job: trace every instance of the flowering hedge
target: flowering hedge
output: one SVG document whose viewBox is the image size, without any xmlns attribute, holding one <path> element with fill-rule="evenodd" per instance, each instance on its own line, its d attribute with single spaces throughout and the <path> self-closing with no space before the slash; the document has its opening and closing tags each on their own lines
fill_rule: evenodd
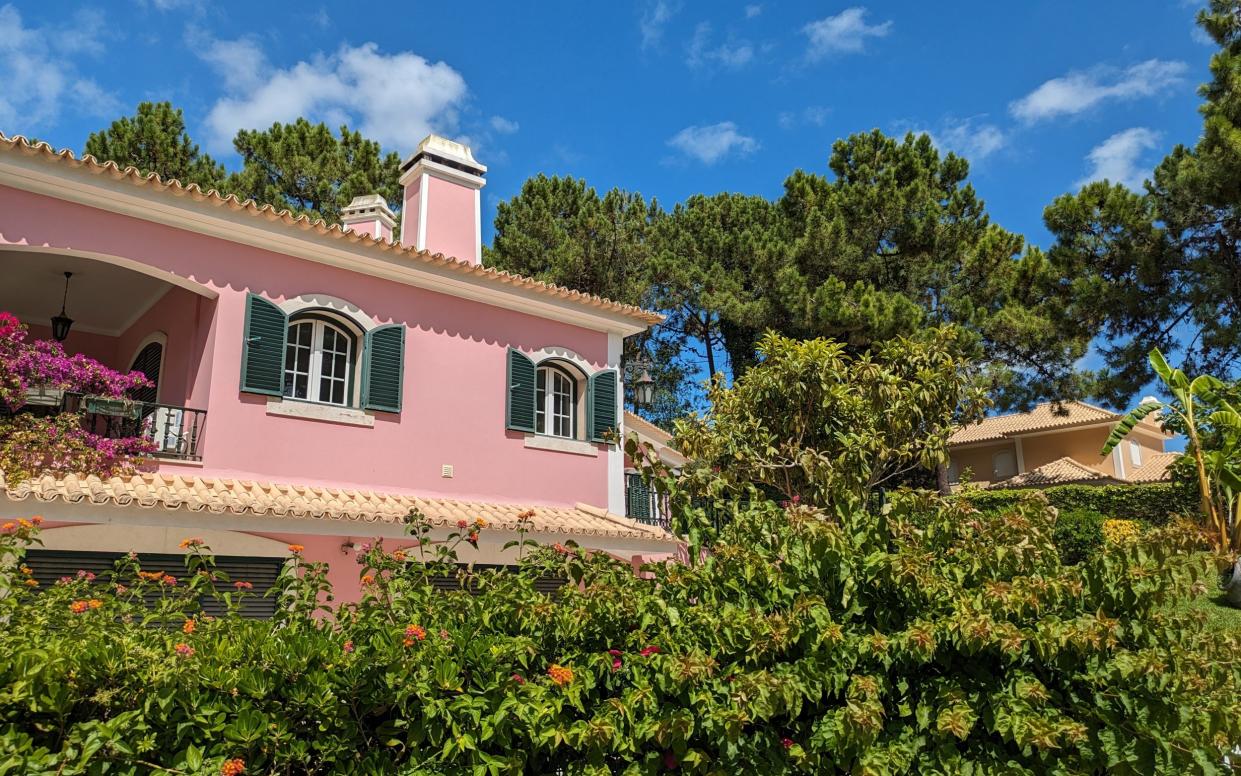
<svg viewBox="0 0 1241 776">
<path fill-rule="evenodd" d="M 26 402 L 28 388 L 41 387 L 120 399 L 135 389 L 151 385 L 141 372 L 120 373 L 80 354 L 67 355 L 60 343 L 43 340 L 28 341 L 28 329 L 9 313 L 0 311 L 0 412 L 8 411 L 0 415 L 0 472 L 9 484 L 47 472 L 94 472 L 104 476 L 129 470 L 140 456 L 152 448 L 147 441 L 134 437 L 114 439 L 101 436 L 85 429 L 77 415 L 65 414 L 39 417 L 29 414 L 17 414 Z"/>
<path fill-rule="evenodd" d="M 918 496 L 899 496 L 886 512 L 837 522 L 813 507 L 758 504 L 724 529 L 714 553 L 699 566 L 655 565 L 643 580 L 621 562 L 575 550 L 536 550 L 517 572 L 476 574 L 468 591 L 436 593 L 427 575 L 444 569 L 376 546 L 365 555 L 363 601 L 324 612 L 324 569 L 303 559 L 297 546 L 275 592 L 281 604 L 273 621 L 242 620 L 235 608 L 246 584 L 214 572 L 207 547 L 188 541 L 186 575 L 148 574 L 129 560 L 110 578 L 81 574 L 41 591 L 17 561 L 0 573 L 9 593 L 0 604 L 0 773 L 570 773 L 1131 773 L 1220 771 L 1223 754 L 1241 739 L 1238 638 L 1205 632 L 1193 618 L 1163 609 L 1201 569 L 1202 558 L 1185 552 L 1196 536 L 1174 527 L 1107 547 L 1095 564 L 1062 568 L 1051 540 L 1052 518 L 1037 500 L 990 516 Z M 12 554 L 38 527 L 18 524 L 0 536 L 0 555 Z M 537 592 L 534 580 L 553 572 L 576 581 L 554 598 Z M 215 595 L 231 605 L 230 615 L 203 617 L 197 595 Z"/>
<path fill-rule="evenodd" d="M 377 542 L 361 555 L 362 601 L 333 608 L 323 565 L 307 562 L 296 544 L 273 593 L 279 603 L 270 622 L 240 618 L 237 600 L 254 592 L 217 572 L 203 543 L 187 537 L 185 575 L 148 572 L 126 559 L 112 576 L 75 575 L 42 590 L 20 563 L 24 545 L 38 537 L 35 520 L 0 527 L 0 774 L 172 773 L 239 774 L 940 774 L 1217 773 L 1241 738 L 1241 637 L 1202 628 L 1201 618 L 1171 605 L 1189 593 L 1209 562 L 1196 529 L 1177 524 L 1106 545 L 1089 563 L 1064 567 L 1052 539 L 1053 512 L 1035 496 L 988 513 L 926 493 L 892 492 L 882 506 L 863 496 L 882 472 L 940 456 L 956 390 L 944 390 L 935 368 L 892 377 L 911 356 L 947 367 L 940 354 L 907 341 L 866 360 L 839 359 L 857 378 L 844 384 L 832 370 L 801 370 L 822 346 L 783 343 L 730 387 L 712 389 L 719 411 L 695 431 L 695 443 L 753 463 L 707 466 L 674 476 L 630 439 L 627 450 L 674 511 L 672 522 L 703 539 L 692 564 L 652 564 L 639 576 L 626 563 L 571 547 L 532 548 L 519 538 L 517 570 L 464 575 L 460 591 L 438 592 L 431 577 L 454 569 L 455 546 L 477 543 L 485 522 L 463 523 L 447 543 L 433 543 L 429 526 L 412 515 L 418 550 L 388 552 Z M 801 428 L 845 405 L 860 428 L 882 424 L 885 443 L 847 433 L 808 434 L 800 451 L 776 425 Z M 551 575 L 571 580 L 556 596 L 543 595 L 537 583 Z M 754 482 L 769 487 L 784 480 L 785 505 L 763 498 Z M 227 614 L 207 618 L 199 605 L 204 595 L 220 599 Z M 781 382 L 816 401 L 780 403 Z M 797 471 L 779 480 L 768 469 L 777 464 Z M 731 519 L 706 527 L 707 516 L 728 511 Z"/>
</svg>

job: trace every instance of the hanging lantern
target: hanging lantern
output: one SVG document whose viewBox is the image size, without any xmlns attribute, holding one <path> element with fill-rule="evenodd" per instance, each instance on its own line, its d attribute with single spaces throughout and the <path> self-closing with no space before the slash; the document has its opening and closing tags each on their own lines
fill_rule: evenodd
<svg viewBox="0 0 1241 776">
<path fill-rule="evenodd" d="M 72 272 L 64 272 L 65 280 L 65 284 L 64 295 L 62 299 L 62 309 L 58 315 L 52 317 L 51 322 L 52 333 L 55 340 L 62 343 L 67 337 L 74 321 L 66 315 L 67 296 Z"/>
</svg>

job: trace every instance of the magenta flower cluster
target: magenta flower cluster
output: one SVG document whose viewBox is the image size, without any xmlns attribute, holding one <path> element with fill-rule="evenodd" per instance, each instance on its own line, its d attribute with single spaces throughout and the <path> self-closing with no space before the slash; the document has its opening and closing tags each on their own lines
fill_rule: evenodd
<svg viewBox="0 0 1241 776">
<path fill-rule="evenodd" d="M 67 355 L 60 343 L 44 340 L 27 341 L 27 327 L 9 312 L 0 312 L 0 400 L 12 411 L 24 405 L 26 392 L 30 387 L 43 386 L 91 395 L 120 398 L 137 388 L 148 386 L 150 381 L 140 372 L 121 373 L 81 354 Z"/>
</svg>

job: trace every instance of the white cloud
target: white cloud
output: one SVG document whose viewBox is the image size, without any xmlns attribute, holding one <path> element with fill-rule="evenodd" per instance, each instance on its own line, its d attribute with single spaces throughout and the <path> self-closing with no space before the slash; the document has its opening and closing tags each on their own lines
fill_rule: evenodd
<svg viewBox="0 0 1241 776">
<path fill-rule="evenodd" d="M 960 119 L 946 119 L 938 131 L 928 132 L 936 146 L 942 151 L 952 151 L 971 161 L 981 161 L 1006 146 L 1007 138 L 1004 132 L 994 124 L 976 121 L 972 118 Z"/>
<path fill-rule="evenodd" d="M 464 78 L 445 62 L 432 63 L 410 51 L 384 55 L 373 42 L 354 47 L 344 45 L 332 55 L 321 55 L 280 70 L 267 67 L 237 72 L 233 69 L 265 64 L 265 55 L 250 41 L 217 41 L 199 55 L 221 74 L 227 95 L 217 100 L 206 118 L 210 150 L 227 151 L 238 129 L 266 128 L 275 122 L 289 122 L 301 117 L 334 125 L 344 122 L 390 150 L 408 151 L 429 132 L 452 133 L 457 129 L 459 110 L 469 93 Z"/>
<path fill-rule="evenodd" d="M 809 37 L 809 46 L 805 56 L 811 61 L 816 61 L 833 54 L 862 53 L 867 38 L 880 38 L 888 36 L 894 22 L 888 21 L 873 25 L 868 25 L 865 20 L 867 9 L 863 7 L 851 7 L 834 16 L 830 16 L 806 24 L 802 31 Z"/>
<path fill-rule="evenodd" d="M 1198 24 L 1194 23 L 1191 28 L 1190 36 L 1193 41 L 1200 44 L 1213 47 L 1217 45 L 1214 39 Z"/>
<path fill-rule="evenodd" d="M 1029 94 L 1010 104 L 1011 114 L 1026 123 L 1084 112 L 1108 100 L 1129 100 L 1157 95 L 1180 83 L 1188 69 L 1184 62 L 1152 59 L 1131 66 L 1121 71 L 1097 68 L 1089 72 L 1075 72 L 1046 81 Z"/>
<path fill-rule="evenodd" d="M 520 129 L 518 122 L 510 120 L 506 118 L 498 116 L 492 116 L 489 123 L 492 129 L 500 134 L 513 134 Z"/>
<path fill-rule="evenodd" d="M 690 126 L 683 129 L 667 141 L 667 144 L 689 157 L 697 160 L 707 165 L 711 165 L 731 154 L 745 155 L 751 153 L 759 148 L 759 142 L 753 138 L 740 133 L 735 123 L 730 120 L 712 125 L 704 126 Z"/>
<path fill-rule="evenodd" d="M 656 0 L 648 4 L 639 21 L 639 27 L 641 35 L 641 49 L 646 50 L 659 45 L 662 41 L 666 25 L 679 10 L 679 4 L 675 4 L 666 0 Z"/>
<path fill-rule="evenodd" d="M 712 44 L 712 29 L 710 24 L 704 21 L 698 24 L 687 48 L 686 62 L 691 68 L 698 69 L 719 65 L 728 68 L 740 68 L 752 60 L 754 52 L 750 43 L 744 40 L 723 42 L 716 46 Z"/>
<path fill-rule="evenodd" d="M 106 91 L 93 80 L 80 74 L 72 58 L 80 55 L 97 56 L 105 50 L 97 32 L 102 28 L 98 14 L 80 11 L 68 23 L 58 22 L 46 27 L 26 27 L 18 10 L 11 5 L 2 5 L 0 9 L 0 110 L 0 126 L 8 133 L 28 135 L 55 125 L 62 111 L 69 110 L 79 114 L 106 117 L 120 112 L 120 104 L 114 95 Z"/>
<path fill-rule="evenodd" d="M 1120 183 L 1135 191 L 1140 189 L 1150 169 L 1139 163 L 1144 153 L 1158 147 L 1160 134 L 1142 126 L 1125 130 L 1109 137 L 1091 151 L 1087 157 L 1092 166 L 1091 172 L 1074 185 L 1081 187 L 1087 183 L 1105 179 L 1113 183 Z"/>
<path fill-rule="evenodd" d="M 809 106 L 799 111 L 784 111 L 778 114 L 777 121 L 781 128 L 788 130 L 807 125 L 821 127 L 825 125 L 830 112 L 829 108 L 822 106 Z"/>
<path fill-rule="evenodd" d="M 757 17 L 762 13 L 764 7 L 760 4 L 751 4 L 745 6 L 744 10 L 745 18 L 750 19 Z"/>
</svg>

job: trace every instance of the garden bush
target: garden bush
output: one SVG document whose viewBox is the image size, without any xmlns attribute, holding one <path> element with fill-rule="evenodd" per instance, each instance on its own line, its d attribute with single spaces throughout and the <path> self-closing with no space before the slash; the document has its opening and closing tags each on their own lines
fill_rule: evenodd
<svg viewBox="0 0 1241 776">
<path fill-rule="evenodd" d="M 1198 512 L 1198 496 L 1193 483 L 1173 482 L 1167 483 L 1092 486 L 1088 485 L 1063 485 L 1040 489 L 1051 505 L 1063 511 L 1086 509 L 1096 511 L 1111 519 L 1130 519 L 1156 526 L 1166 525 L 1178 516 L 1193 516 Z M 959 492 L 958 498 L 967 499 L 975 507 L 984 511 L 1007 509 L 1028 495 L 1029 489 L 1005 489 L 985 490 L 966 488 Z"/>
<path fill-rule="evenodd" d="M 832 356 L 853 380 L 843 384 L 834 370 L 804 370 L 822 343 L 766 342 L 762 361 L 729 387 L 713 386 L 713 413 L 692 434 L 695 444 L 722 456 L 676 475 L 631 439 L 626 450 L 673 509 L 673 523 L 703 544 L 690 563 L 649 563 L 638 576 L 627 563 L 572 547 L 516 548 L 524 557 L 516 571 L 472 574 L 459 591 L 438 592 L 429 576 L 453 569 L 455 543 L 476 541 L 477 523 L 443 545 L 428 542 L 430 526 L 410 515 L 421 553 L 387 552 L 378 542 L 362 555 L 362 601 L 333 608 L 323 566 L 305 561 L 296 545 L 274 592 L 279 603 L 272 621 L 244 620 L 235 611 L 245 580 L 225 580 L 212 566 L 208 548 L 188 539 L 186 573 L 178 579 L 123 561 L 113 577 L 75 576 L 42 591 L 20 565 L 21 546 L 38 536 L 34 520 L 0 530 L 0 774 L 392 774 L 944 774 L 1215 773 L 1241 738 L 1241 644 L 1237 635 L 1205 630 L 1200 617 L 1171 606 L 1206 569 L 1199 531 L 1177 523 L 1101 549 L 1091 563 L 1065 567 L 1053 542 L 1054 514 L 1037 495 L 988 513 L 926 492 L 891 491 L 882 505 L 865 496 L 879 477 L 941 459 L 957 388 L 940 384 L 936 368 L 901 372 L 910 361 L 951 367 L 933 342 L 891 344 L 873 357 Z M 811 419 L 839 410 L 884 435 L 814 434 Z M 197 607 L 200 595 L 218 596 L 229 613 L 211 620 Z M 551 575 L 572 581 L 553 598 L 539 592 L 535 581 Z M 781 402 L 774 387 L 782 383 L 815 402 Z M 801 446 L 772 431 L 777 422 L 804 436 Z M 761 497 L 760 485 L 788 494 L 782 503 Z"/>
<path fill-rule="evenodd" d="M 1087 559 L 1101 547 L 1104 541 L 1103 526 L 1107 518 L 1097 511 L 1088 509 L 1076 509 L 1068 511 L 1061 511 L 1056 518 L 1053 540 L 1060 554 L 1062 562 L 1067 565 L 1077 564 Z"/>
</svg>

